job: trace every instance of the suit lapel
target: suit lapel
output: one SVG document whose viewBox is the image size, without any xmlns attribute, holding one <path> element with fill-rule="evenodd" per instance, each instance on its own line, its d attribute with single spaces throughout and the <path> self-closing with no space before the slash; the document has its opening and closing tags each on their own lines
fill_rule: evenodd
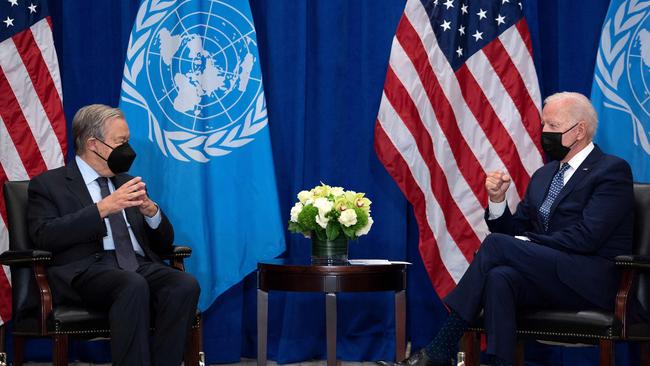
<svg viewBox="0 0 650 366">
<path fill-rule="evenodd" d="M 66 178 L 70 184 L 67 187 L 70 192 L 78 199 L 82 207 L 86 207 L 93 204 L 92 198 L 84 181 L 75 159 L 72 159 L 66 167 Z"/>
<path fill-rule="evenodd" d="M 574 190 L 577 185 L 589 174 L 592 170 L 593 165 L 597 163 L 603 155 L 602 151 L 596 146 L 595 146 L 593 150 L 576 170 L 567 183 L 562 189 L 556 198 L 551 207 L 549 216 L 552 217 L 554 212 L 556 208 L 563 199 Z"/>
</svg>

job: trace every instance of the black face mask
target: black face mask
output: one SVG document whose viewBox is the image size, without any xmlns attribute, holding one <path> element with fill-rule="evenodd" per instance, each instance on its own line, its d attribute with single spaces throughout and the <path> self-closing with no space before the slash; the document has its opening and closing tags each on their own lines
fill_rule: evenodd
<svg viewBox="0 0 650 366">
<path fill-rule="evenodd" d="M 128 142 L 126 142 L 114 148 L 107 144 L 103 141 L 99 139 L 96 139 L 105 145 L 112 149 L 112 151 L 106 159 L 96 152 L 93 151 L 94 153 L 107 162 L 109 168 L 114 174 L 118 174 L 123 173 L 129 170 L 136 157 L 136 153 L 130 146 Z"/>
<path fill-rule="evenodd" d="M 552 159 L 560 161 L 564 159 L 572 147 L 578 140 L 574 141 L 569 147 L 562 146 L 562 136 L 571 130 L 579 124 L 577 123 L 570 128 L 563 132 L 542 132 L 541 141 L 544 152 L 549 155 Z"/>
</svg>

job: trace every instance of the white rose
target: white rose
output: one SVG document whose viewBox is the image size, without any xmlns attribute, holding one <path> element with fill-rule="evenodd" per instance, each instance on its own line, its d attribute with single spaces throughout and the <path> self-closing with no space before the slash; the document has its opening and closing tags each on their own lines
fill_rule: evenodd
<svg viewBox="0 0 650 366">
<path fill-rule="evenodd" d="M 361 228 L 355 233 L 357 237 L 360 236 L 368 234 L 374 222 L 374 220 L 369 215 L 367 224 L 363 227 Z"/>
<path fill-rule="evenodd" d="M 327 218 L 323 215 L 320 214 L 316 216 L 315 220 L 319 226 L 320 226 L 324 229 L 326 228 L 329 221 L 329 218 Z"/>
<path fill-rule="evenodd" d="M 303 204 L 299 202 L 297 202 L 291 209 L 290 213 L 291 219 L 290 217 L 290 221 L 294 222 L 298 222 L 298 216 L 300 212 L 301 212 L 303 208 Z"/>
<path fill-rule="evenodd" d="M 300 192 L 299 192 L 297 196 L 297 197 L 301 203 L 306 204 L 308 204 L 305 202 L 313 198 L 313 194 L 309 191 L 304 190 Z"/>
<path fill-rule="evenodd" d="M 351 209 L 347 209 L 347 210 L 342 211 L 340 216 L 338 219 L 339 222 L 346 227 L 349 227 L 357 223 L 357 215 L 355 211 Z"/>
<path fill-rule="evenodd" d="M 325 215 L 331 211 L 333 207 L 333 202 L 332 202 L 327 199 L 323 197 L 319 197 L 314 200 L 313 206 L 317 208 L 319 211 L 319 215 L 325 218 Z"/>
<path fill-rule="evenodd" d="M 343 194 L 344 193 L 344 189 L 341 187 L 332 187 L 330 191 L 331 194 L 335 197 L 337 197 Z"/>
</svg>

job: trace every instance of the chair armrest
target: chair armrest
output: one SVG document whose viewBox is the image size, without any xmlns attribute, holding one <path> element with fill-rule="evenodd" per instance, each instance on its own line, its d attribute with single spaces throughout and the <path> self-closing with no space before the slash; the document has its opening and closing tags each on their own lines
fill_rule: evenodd
<svg viewBox="0 0 650 366">
<path fill-rule="evenodd" d="M 172 246 L 172 247 L 171 251 L 164 253 L 160 255 L 160 258 L 166 260 L 183 259 L 191 256 L 192 250 L 190 247 L 182 246 Z"/>
<path fill-rule="evenodd" d="M 191 257 L 192 250 L 190 247 L 182 246 L 173 246 L 171 251 L 165 254 L 161 255 L 161 259 L 166 260 L 170 260 L 171 266 L 180 270 L 184 271 L 184 258 Z"/>
<path fill-rule="evenodd" d="M 29 250 L 13 251 L 9 250 L 11 251 L 6 251 L 0 254 L 0 264 L 10 266 L 14 265 L 21 266 L 29 266 L 37 262 L 41 262 L 46 263 L 50 261 L 52 257 L 51 252 L 40 250 Z"/>
<path fill-rule="evenodd" d="M 638 255 L 621 255 L 616 257 L 615 258 L 615 266 L 622 268 L 632 268 L 642 270 L 650 270 L 650 256 Z"/>
<path fill-rule="evenodd" d="M 171 257 L 176 258 L 186 258 L 191 256 L 192 252 L 192 248 L 184 246 L 174 246 L 172 252 Z"/>
</svg>

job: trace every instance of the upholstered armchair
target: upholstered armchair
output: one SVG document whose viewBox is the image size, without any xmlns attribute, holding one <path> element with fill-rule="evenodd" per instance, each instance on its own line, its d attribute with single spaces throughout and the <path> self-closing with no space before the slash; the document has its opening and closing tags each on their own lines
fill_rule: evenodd
<svg viewBox="0 0 650 366">
<path fill-rule="evenodd" d="M 22 366 L 24 358 L 24 342 L 27 337 L 51 337 L 53 344 L 53 366 L 68 366 L 68 345 L 70 337 L 88 338 L 111 337 L 107 313 L 90 309 L 77 305 L 55 305 L 52 301 L 52 296 L 45 269 L 51 259 L 50 252 L 35 249 L 29 237 L 26 219 L 28 181 L 5 182 L 4 195 L 7 209 L 10 250 L 0 254 L 0 264 L 10 266 L 12 279 L 13 361 L 14 366 Z M 188 336 L 185 357 L 185 365 L 198 365 L 201 346 L 201 325 L 200 316 L 197 312 L 196 319 Z M 191 255 L 192 250 L 187 247 L 176 246 L 165 258 L 172 266 L 184 271 L 183 259 Z"/>
</svg>

